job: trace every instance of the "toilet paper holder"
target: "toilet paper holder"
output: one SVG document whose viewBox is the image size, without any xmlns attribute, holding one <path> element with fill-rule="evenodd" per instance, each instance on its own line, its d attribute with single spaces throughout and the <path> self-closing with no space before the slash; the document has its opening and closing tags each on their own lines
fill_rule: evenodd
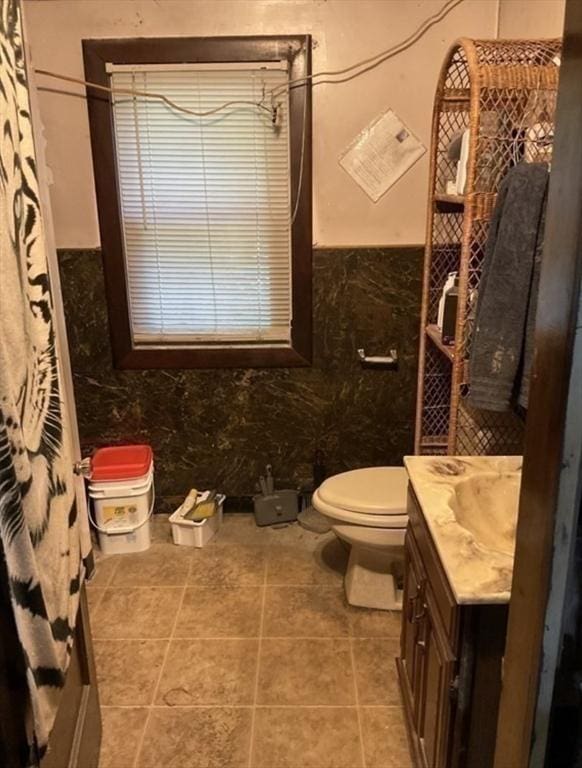
<svg viewBox="0 0 582 768">
<path fill-rule="evenodd" d="M 359 348 L 357 351 L 358 358 L 363 367 L 379 367 L 393 370 L 398 368 L 398 354 L 395 348 L 389 350 L 389 354 L 385 356 L 367 356 L 364 348 Z"/>
</svg>

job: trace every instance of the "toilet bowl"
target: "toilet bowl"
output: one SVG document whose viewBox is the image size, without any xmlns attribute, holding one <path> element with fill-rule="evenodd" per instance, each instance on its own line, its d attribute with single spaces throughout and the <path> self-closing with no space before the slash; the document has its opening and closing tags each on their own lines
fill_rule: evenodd
<svg viewBox="0 0 582 768">
<path fill-rule="evenodd" d="M 406 502 L 408 479 L 406 470 L 402 467 L 373 467 L 349 471 L 328 478 L 315 492 L 312 499 L 313 507 L 328 519 L 335 534 L 352 547 L 344 580 L 347 601 L 352 605 L 389 610 L 402 610 L 402 592 L 398 585 L 402 575 L 403 549 L 407 521 Z"/>
</svg>

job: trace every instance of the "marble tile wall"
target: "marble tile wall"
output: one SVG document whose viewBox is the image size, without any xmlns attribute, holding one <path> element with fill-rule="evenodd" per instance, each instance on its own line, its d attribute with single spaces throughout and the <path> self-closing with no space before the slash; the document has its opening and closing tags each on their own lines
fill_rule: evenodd
<svg viewBox="0 0 582 768">
<path fill-rule="evenodd" d="M 255 480 L 269 461 L 280 483 L 295 485 L 310 480 L 314 450 L 322 449 L 329 473 L 362 466 L 400 463 L 404 454 L 412 451 L 422 264 L 422 251 L 418 246 L 368 249 L 323 249 L 314 251 L 314 366 L 300 369 L 245 369 L 124 371 L 113 369 L 100 250 L 63 250 L 59 252 L 60 272 L 70 346 L 81 440 L 85 455 L 97 446 L 128 441 L 149 441 L 155 452 L 157 493 L 162 497 L 181 496 L 191 487 L 216 487 L 229 495 L 241 496 L 254 493 Z M 401 362 L 398 371 L 362 370 L 355 350 L 363 345 L 368 354 L 385 354 L 392 347 L 397 347 Z"/>
</svg>

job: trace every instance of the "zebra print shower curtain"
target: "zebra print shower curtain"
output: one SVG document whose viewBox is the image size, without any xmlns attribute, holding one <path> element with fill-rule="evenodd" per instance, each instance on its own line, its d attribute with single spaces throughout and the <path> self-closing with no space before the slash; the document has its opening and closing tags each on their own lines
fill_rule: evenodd
<svg viewBox="0 0 582 768">
<path fill-rule="evenodd" d="M 0 438 L 0 549 L 8 579 L 8 591 L 25 666 L 30 707 L 28 758 L 29 765 L 37 765 L 46 747 L 59 702 L 69 660 L 88 545 L 86 531 L 77 518 L 68 422 L 62 404 L 59 360 L 45 238 L 36 167 L 26 67 L 23 46 L 21 11 L 18 0 L 0 0 Z"/>
</svg>

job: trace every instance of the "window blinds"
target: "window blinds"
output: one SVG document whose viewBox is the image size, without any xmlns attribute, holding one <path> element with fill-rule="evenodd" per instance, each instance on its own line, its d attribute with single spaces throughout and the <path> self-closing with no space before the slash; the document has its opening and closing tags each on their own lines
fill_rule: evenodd
<svg viewBox="0 0 582 768">
<path fill-rule="evenodd" d="M 178 112 L 160 101 L 116 94 L 112 105 L 132 335 L 135 343 L 205 345 L 288 344 L 290 340 L 291 305 L 290 189 L 288 103 L 285 95 L 276 127 L 268 112 L 244 104 L 203 119 Z M 109 65 L 112 88 L 132 88 L 163 94 L 180 105 L 200 112 L 231 100 L 259 101 L 264 94 L 288 81 L 283 65 L 246 64 L 214 65 L 129 66 Z"/>
</svg>

